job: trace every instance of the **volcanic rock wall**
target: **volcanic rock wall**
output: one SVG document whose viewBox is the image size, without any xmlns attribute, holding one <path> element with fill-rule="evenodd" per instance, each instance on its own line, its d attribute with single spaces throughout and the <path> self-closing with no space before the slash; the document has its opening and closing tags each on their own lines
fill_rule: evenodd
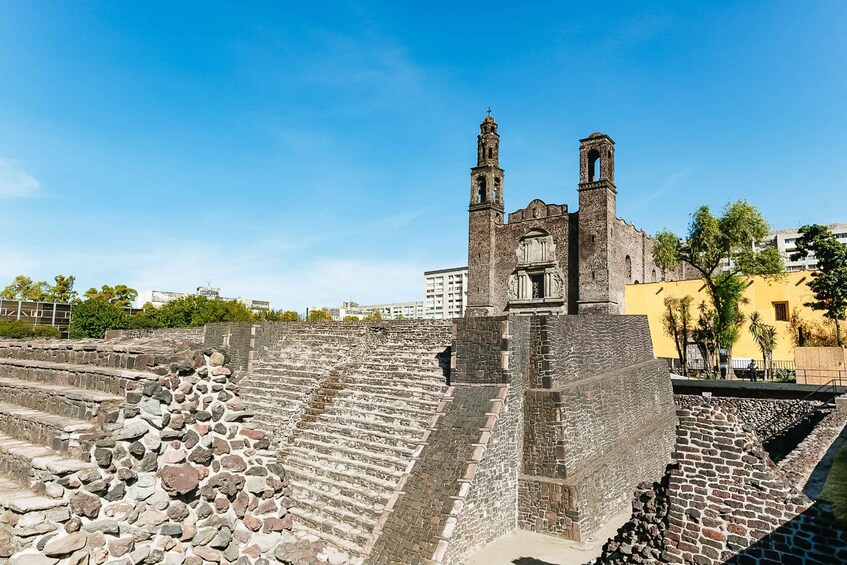
<svg viewBox="0 0 847 565">
<path fill-rule="evenodd" d="M 286 478 L 265 434 L 246 423 L 251 415 L 233 391 L 230 371 L 221 352 L 183 347 L 150 347 L 52 342 L 29 347 L 8 345 L 0 351 L 18 358 L 3 360 L 11 366 L 29 357 L 30 371 L 44 371 L 51 362 L 78 386 L 85 384 L 125 397 L 101 418 L 104 424 L 96 434 L 73 441 L 69 452 L 75 459 L 58 459 L 58 454 L 31 460 L 39 481 L 33 482 L 36 498 L 22 490 L 18 503 L 5 502 L 0 527 L 14 551 L 10 563 L 99 563 L 120 557 L 134 563 L 253 562 L 263 556 L 271 556 L 277 543 L 291 542 Z"/>
</svg>

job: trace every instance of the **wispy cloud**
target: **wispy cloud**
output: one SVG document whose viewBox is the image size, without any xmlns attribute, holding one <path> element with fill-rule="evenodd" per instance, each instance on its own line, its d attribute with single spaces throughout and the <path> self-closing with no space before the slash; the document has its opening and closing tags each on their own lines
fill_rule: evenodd
<svg viewBox="0 0 847 565">
<path fill-rule="evenodd" d="M 23 198 L 36 196 L 41 193 L 41 185 L 39 181 L 25 170 L 17 161 L 8 159 L 0 158 L 0 199 Z"/>
<path fill-rule="evenodd" d="M 651 193 L 639 199 L 637 203 L 633 207 L 633 209 L 639 209 L 667 193 L 675 188 L 694 170 L 694 166 L 690 166 L 675 172 L 669 177 L 657 188 Z"/>
</svg>

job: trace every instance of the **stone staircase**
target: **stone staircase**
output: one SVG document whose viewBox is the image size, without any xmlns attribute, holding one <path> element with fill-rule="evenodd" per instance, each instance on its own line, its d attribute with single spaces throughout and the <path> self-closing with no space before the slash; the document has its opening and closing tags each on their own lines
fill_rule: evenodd
<svg viewBox="0 0 847 565">
<path fill-rule="evenodd" d="M 13 540 L 24 541 L 29 537 L 55 530 L 68 515 L 68 503 L 62 478 L 89 469 L 96 472 L 97 464 L 80 460 L 90 447 L 121 419 L 125 401 L 126 383 L 150 374 L 125 368 L 146 352 L 113 351 L 107 346 L 54 341 L 34 342 L 0 341 L 0 514 L 0 547 L 10 548 Z M 23 517 L 34 513 L 38 516 Z"/>
<path fill-rule="evenodd" d="M 321 323 L 317 324 L 290 324 L 283 338 L 274 346 L 263 352 L 239 387 L 239 395 L 255 413 L 254 422 L 257 426 L 272 433 L 275 443 L 286 441 L 314 393 L 319 390 L 323 382 L 334 369 L 358 355 L 364 341 L 364 331 L 349 331 L 356 328 Z"/>
<path fill-rule="evenodd" d="M 437 357 L 450 343 L 450 323 L 393 323 L 368 334 L 366 347 L 345 349 L 347 357 L 325 373 L 320 387 L 312 392 L 309 402 L 303 405 L 302 417 L 281 450 L 296 505 L 290 511 L 295 517 L 295 529 L 318 537 L 349 554 L 359 563 L 367 555 L 384 510 L 401 479 L 408 470 L 426 430 L 432 423 L 437 407 L 447 391 L 446 379 Z M 317 333 L 314 344 L 328 338 Z"/>
</svg>

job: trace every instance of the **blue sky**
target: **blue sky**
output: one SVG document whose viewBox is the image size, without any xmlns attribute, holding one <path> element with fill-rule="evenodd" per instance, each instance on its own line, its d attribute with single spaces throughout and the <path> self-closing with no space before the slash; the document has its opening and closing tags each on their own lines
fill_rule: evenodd
<svg viewBox="0 0 847 565">
<path fill-rule="evenodd" d="M 80 291 L 93 285 L 125 283 L 139 289 L 188 290 L 210 281 L 228 295 L 271 299 L 276 307 L 299 309 L 351 299 L 366 302 L 421 299 L 423 270 L 466 264 L 468 169 L 474 165 L 477 128 L 489 105 L 500 126 L 507 210 L 523 207 L 534 197 L 577 207 L 578 139 L 598 129 L 615 138 L 619 215 L 652 233 L 664 227 L 683 233 L 691 210 L 703 203 L 716 207 L 742 196 L 760 207 L 774 227 L 847 221 L 847 3 L 839 0 L 816 2 L 568 2 L 406 3 L 41 2 L 0 0 L 0 286 L 22 273 L 48 280 L 58 273 L 76 275 Z"/>
</svg>

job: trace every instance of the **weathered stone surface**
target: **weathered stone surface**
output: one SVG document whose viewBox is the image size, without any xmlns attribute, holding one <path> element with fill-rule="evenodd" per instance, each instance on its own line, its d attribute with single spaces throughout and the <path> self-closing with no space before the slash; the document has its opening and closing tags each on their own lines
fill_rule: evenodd
<svg viewBox="0 0 847 565">
<path fill-rule="evenodd" d="M 102 504 L 100 498 L 94 495 L 83 492 L 77 492 L 72 494 L 69 500 L 70 505 L 74 512 L 92 519 L 98 516 Z"/>
<path fill-rule="evenodd" d="M 167 465 L 161 468 L 158 474 L 161 479 L 163 487 L 170 493 L 182 495 L 186 494 L 197 488 L 200 477 L 198 472 L 191 464 L 184 464 L 182 465 Z"/>
<path fill-rule="evenodd" d="M 49 557 L 61 557 L 66 556 L 85 546 L 87 539 L 87 535 L 82 532 L 76 532 L 63 537 L 55 538 L 48 543 L 44 548 L 43 553 Z"/>
<path fill-rule="evenodd" d="M 121 538 L 111 539 L 107 542 L 109 551 L 113 557 L 120 557 L 132 551 L 135 543 L 133 537 L 119 537 Z"/>
<path fill-rule="evenodd" d="M 129 440 L 139 438 L 149 431 L 149 426 L 144 422 L 140 420 L 134 420 L 124 425 L 121 429 L 120 429 L 113 433 L 113 439 L 118 440 Z"/>
</svg>

